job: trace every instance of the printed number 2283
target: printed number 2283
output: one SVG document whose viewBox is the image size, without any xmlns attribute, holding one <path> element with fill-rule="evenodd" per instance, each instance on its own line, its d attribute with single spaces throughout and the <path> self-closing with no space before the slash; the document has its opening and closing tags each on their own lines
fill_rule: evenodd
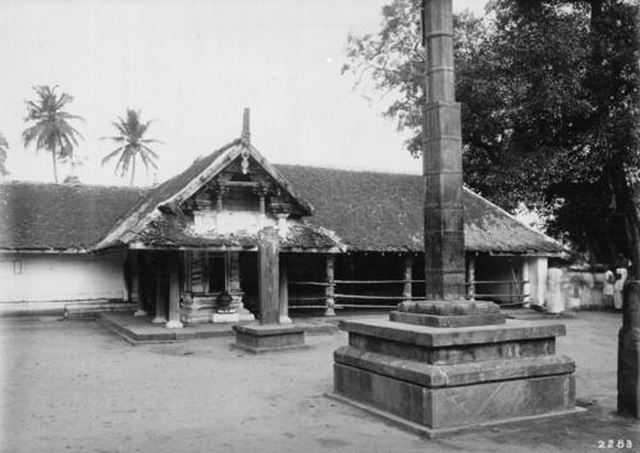
<svg viewBox="0 0 640 453">
<path fill-rule="evenodd" d="M 597 448 L 602 449 L 629 449 L 633 448 L 633 442 L 630 440 L 617 439 L 619 440 L 608 439 L 610 440 L 597 440 Z"/>
</svg>

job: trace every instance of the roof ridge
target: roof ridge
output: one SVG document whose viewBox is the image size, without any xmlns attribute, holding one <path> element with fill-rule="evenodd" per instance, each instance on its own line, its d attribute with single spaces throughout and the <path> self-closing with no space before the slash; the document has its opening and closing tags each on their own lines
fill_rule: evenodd
<svg viewBox="0 0 640 453">
<path fill-rule="evenodd" d="M 355 169 L 345 168 L 326 166 L 318 166 L 311 164 L 307 165 L 301 164 L 277 163 L 271 164 L 275 166 L 285 166 L 294 167 L 315 169 L 320 170 L 326 170 L 343 172 L 352 173 L 359 173 L 378 174 L 382 175 L 405 176 L 410 176 L 414 177 L 423 175 L 420 173 L 414 173 L 398 172 L 386 171 L 371 169 Z"/>
</svg>

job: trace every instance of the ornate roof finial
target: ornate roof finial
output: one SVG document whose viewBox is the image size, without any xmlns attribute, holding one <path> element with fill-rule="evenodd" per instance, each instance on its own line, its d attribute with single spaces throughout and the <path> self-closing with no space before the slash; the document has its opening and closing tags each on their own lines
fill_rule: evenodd
<svg viewBox="0 0 640 453">
<path fill-rule="evenodd" d="M 243 118 L 243 122 L 241 139 L 242 141 L 245 145 L 249 145 L 250 143 L 250 111 L 249 107 L 244 109 Z"/>
</svg>

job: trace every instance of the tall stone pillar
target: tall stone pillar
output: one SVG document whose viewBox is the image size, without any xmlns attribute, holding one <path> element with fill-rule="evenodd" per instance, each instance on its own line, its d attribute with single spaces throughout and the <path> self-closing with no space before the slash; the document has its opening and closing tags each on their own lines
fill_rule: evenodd
<svg viewBox="0 0 640 453">
<path fill-rule="evenodd" d="M 423 0 L 425 45 L 428 53 L 427 80 L 427 105 L 425 111 L 424 175 L 426 190 L 424 206 L 426 301 L 401 303 L 389 315 L 389 319 L 343 320 L 340 327 L 349 334 L 348 345 L 334 351 L 334 397 L 432 437 L 484 423 L 496 423 L 575 412 L 575 363 L 566 356 L 555 356 L 555 338 L 565 334 L 565 326 L 555 323 L 534 323 L 517 320 L 507 320 L 496 303 L 465 300 L 465 279 L 460 132 L 460 107 L 454 100 L 452 25 L 452 0 Z"/>
<path fill-rule="evenodd" d="M 424 37 L 427 56 L 426 104 L 424 112 L 423 152 L 424 166 L 423 170 L 426 192 L 424 207 L 424 228 L 426 300 L 465 300 L 465 280 L 461 137 L 460 105 L 455 101 L 452 10 L 451 0 L 434 0 L 424 2 Z"/>
</svg>

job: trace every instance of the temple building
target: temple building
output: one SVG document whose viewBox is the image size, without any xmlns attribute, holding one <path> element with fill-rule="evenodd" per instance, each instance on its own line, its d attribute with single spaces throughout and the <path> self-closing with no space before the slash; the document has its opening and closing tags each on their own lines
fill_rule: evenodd
<svg viewBox="0 0 640 453">
<path fill-rule="evenodd" d="M 280 237 L 280 293 L 286 319 L 288 310 L 306 310 L 330 316 L 344 308 L 390 307 L 403 301 L 424 298 L 423 212 L 424 188 L 422 176 L 271 164 L 251 143 L 247 111 L 241 137 L 193 163 L 184 172 L 153 188 L 132 188 L 69 184 L 50 184 L 14 181 L 0 184 L 0 314 L 131 309 L 171 328 L 199 322 L 234 322 L 253 319 L 258 312 L 258 288 L 257 235 L 262 228 L 273 227 Z M 528 303 L 544 305 L 548 258 L 562 254 L 563 248 L 552 239 L 524 225 L 508 213 L 466 188 L 464 194 L 467 293 L 470 297 L 493 300 L 505 305 Z"/>
</svg>

